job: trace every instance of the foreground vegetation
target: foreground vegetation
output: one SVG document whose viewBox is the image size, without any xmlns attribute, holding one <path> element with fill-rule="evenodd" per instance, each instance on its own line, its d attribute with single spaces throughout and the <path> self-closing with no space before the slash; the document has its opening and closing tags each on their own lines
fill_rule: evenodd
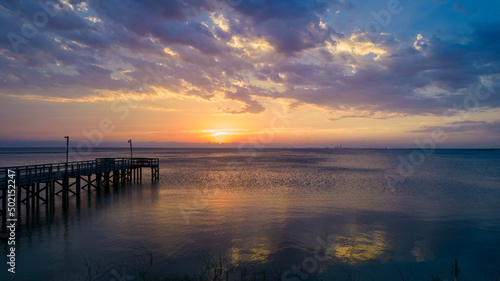
<svg viewBox="0 0 500 281">
<path fill-rule="evenodd" d="M 102 280 L 125 281 L 242 281 L 271 281 L 276 280 L 287 281 L 364 281 L 365 279 L 360 278 L 357 270 L 349 266 L 345 266 L 339 269 L 335 277 L 325 277 L 320 274 L 310 275 L 305 271 L 295 275 L 291 274 L 283 276 L 284 270 L 280 267 L 273 266 L 270 270 L 255 267 L 233 266 L 223 257 L 220 251 L 215 255 L 207 255 L 200 257 L 203 265 L 198 273 L 178 275 L 169 275 L 162 277 L 157 277 L 151 278 L 149 273 L 154 266 L 152 252 L 147 249 L 141 248 L 142 256 L 138 258 L 133 266 L 127 265 L 124 263 L 114 265 L 119 269 L 114 269 L 110 274 L 102 271 L 101 262 L 82 256 L 82 262 L 86 268 L 86 273 L 77 280 L 98 281 Z M 500 271 L 494 272 L 485 272 L 484 276 L 479 276 L 471 280 L 460 277 L 462 273 L 458 254 L 449 258 L 447 263 L 443 264 L 439 272 L 429 272 L 427 279 L 417 279 L 412 276 L 411 272 L 405 272 L 400 270 L 396 272 L 390 277 L 371 277 L 365 280 L 412 281 L 500 281 Z"/>
</svg>

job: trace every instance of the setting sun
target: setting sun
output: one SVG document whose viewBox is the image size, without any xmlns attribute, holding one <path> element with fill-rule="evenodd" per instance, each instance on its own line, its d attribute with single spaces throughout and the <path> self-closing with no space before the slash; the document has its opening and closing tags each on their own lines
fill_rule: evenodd
<svg viewBox="0 0 500 281">
<path fill-rule="evenodd" d="M 210 130 L 202 131 L 200 137 L 207 140 L 209 142 L 221 144 L 221 143 L 225 143 L 229 142 L 233 139 L 235 134 L 234 130 L 220 129 L 216 129 L 218 130 Z"/>
</svg>

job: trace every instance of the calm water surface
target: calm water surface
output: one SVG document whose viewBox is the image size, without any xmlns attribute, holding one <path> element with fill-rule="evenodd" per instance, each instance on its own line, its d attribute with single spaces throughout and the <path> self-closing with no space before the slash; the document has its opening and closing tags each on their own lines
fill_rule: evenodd
<svg viewBox="0 0 500 281">
<path fill-rule="evenodd" d="M 270 150 L 243 153 L 229 149 L 135 149 L 135 157 L 160 157 L 160 181 L 112 188 L 108 191 L 93 192 L 90 198 L 85 193 L 79 202 L 72 198 L 69 210 L 47 215 L 43 206 L 35 217 L 25 222 L 18 231 L 16 275 L 8 274 L 6 263 L 1 263 L 0 280 L 89 280 L 142 280 L 141 272 L 149 278 L 201 273 L 210 258 L 220 259 L 233 276 L 240 276 L 242 270 L 261 277 L 264 271 L 268 280 L 401 280 L 401 274 L 414 280 L 430 280 L 432 275 L 449 276 L 450 261 L 458 256 L 461 280 L 493 280 L 500 270 L 500 151 L 437 150 L 426 158 L 404 182 L 390 188 L 384 175 L 386 171 L 396 171 L 400 162 L 398 156 L 408 157 L 412 150 L 336 150 L 316 149 Z M 65 161 L 64 151 L 59 149 L 0 149 L 0 167 Z M 108 157 L 129 157 L 126 149 L 98 149 L 85 158 Z M 3 240 L 0 248 L 5 261 L 8 247 Z M 149 170 L 144 169 L 145 178 L 149 179 Z"/>
</svg>

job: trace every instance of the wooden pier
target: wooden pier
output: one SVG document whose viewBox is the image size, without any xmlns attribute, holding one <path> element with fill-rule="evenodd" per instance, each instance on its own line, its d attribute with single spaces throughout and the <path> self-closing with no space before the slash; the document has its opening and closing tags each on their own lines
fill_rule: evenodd
<svg viewBox="0 0 500 281">
<path fill-rule="evenodd" d="M 92 188 L 96 189 L 107 188 L 125 183 L 134 183 L 142 181 L 143 175 L 142 168 L 151 168 L 151 183 L 159 180 L 159 158 L 98 158 L 91 161 L 86 161 L 52 164 L 35 165 L 0 168 L 0 210 L 2 218 L 2 231 L 6 226 L 11 207 L 15 207 L 15 218 L 20 220 L 23 215 L 29 216 L 34 210 L 39 208 L 41 202 L 49 210 L 54 210 L 56 198 L 61 197 L 63 207 L 67 206 L 70 197 L 76 197 L 78 201 L 81 193 L 86 190 L 90 197 Z"/>
</svg>

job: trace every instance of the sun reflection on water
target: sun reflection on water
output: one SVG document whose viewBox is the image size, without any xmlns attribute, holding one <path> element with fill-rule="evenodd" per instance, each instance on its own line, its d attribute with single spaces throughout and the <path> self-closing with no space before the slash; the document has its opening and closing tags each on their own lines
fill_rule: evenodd
<svg viewBox="0 0 500 281">
<path fill-rule="evenodd" d="M 269 256 L 271 253 L 269 239 L 265 237 L 252 237 L 248 240 L 244 239 L 232 239 L 234 246 L 228 249 L 228 255 L 230 263 L 235 266 L 238 266 L 243 263 L 252 262 L 261 263 L 265 263 L 269 261 Z"/>
<path fill-rule="evenodd" d="M 380 230 L 376 230 L 366 233 L 361 233 L 354 236 L 338 236 L 330 237 L 331 241 L 333 241 L 332 247 L 327 250 L 327 256 L 329 260 L 339 260 L 344 263 L 351 265 L 358 265 L 373 260 L 384 260 L 384 255 L 389 247 L 386 237 L 387 233 Z"/>
</svg>

